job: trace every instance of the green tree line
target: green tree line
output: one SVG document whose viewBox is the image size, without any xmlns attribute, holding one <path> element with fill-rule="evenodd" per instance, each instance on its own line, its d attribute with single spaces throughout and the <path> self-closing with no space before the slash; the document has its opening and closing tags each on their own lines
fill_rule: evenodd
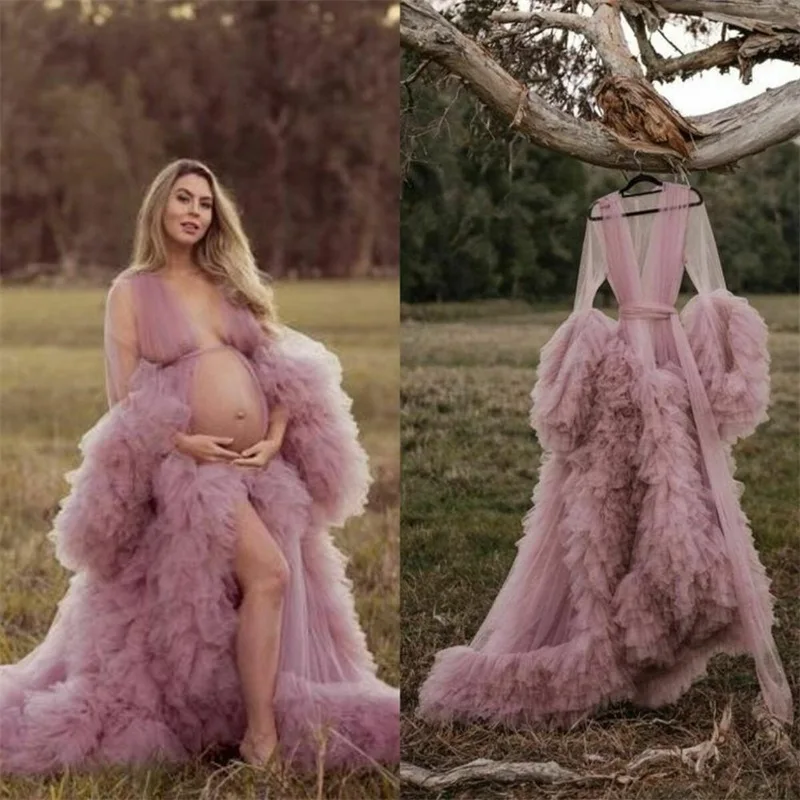
<svg viewBox="0 0 800 800">
<path fill-rule="evenodd" d="M 2 108 L 0 267 L 6 279 L 37 271 L 37 265 L 53 265 L 68 277 L 91 268 L 116 271 L 129 259 L 136 211 L 148 183 L 169 159 L 188 156 L 206 161 L 233 192 L 261 267 L 275 275 L 365 275 L 377 267 L 395 269 L 398 263 L 398 34 L 394 0 L 318 0 L 273 0 L 189 0 L 5 0 L 0 6 L 0 101 Z"/>
<path fill-rule="evenodd" d="M 626 177 L 532 145 L 504 125 L 487 119 L 476 100 L 454 81 L 411 79 L 420 62 L 408 53 L 404 56 L 401 122 L 403 177 L 401 208 L 401 288 L 404 302 L 455 301 L 482 298 L 514 297 L 535 300 L 568 298 L 574 293 L 587 213 L 593 200 L 628 183 Z M 797 292 L 800 261 L 800 146 L 788 143 L 741 161 L 733 172 L 722 174 L 699 173 L 688 176 L 705 198 L 729 289 L 738 292 Z"/>
</svg>

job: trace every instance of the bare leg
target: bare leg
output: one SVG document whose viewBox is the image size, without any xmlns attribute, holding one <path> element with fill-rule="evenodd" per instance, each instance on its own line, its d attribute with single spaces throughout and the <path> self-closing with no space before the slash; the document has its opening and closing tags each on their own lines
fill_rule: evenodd
<svg viewBox="0 0 800 800">
<path fill-rule="evenodd" d="M 238 538 L 235 557 L 235 572 L 243 594 L 239 615 L 236 646 L 238 666 L 248 721 L 247 731 L 240 747 L 241 756 L 250 763 L 264 764 L 277 746 L 277 733 L 273 709 L 273 699 L 279 656 L 283 596 L 288 579 L 288 567 L 279 548 L 248 501 L 238 506 L 236 512 Z"/>
</svg>

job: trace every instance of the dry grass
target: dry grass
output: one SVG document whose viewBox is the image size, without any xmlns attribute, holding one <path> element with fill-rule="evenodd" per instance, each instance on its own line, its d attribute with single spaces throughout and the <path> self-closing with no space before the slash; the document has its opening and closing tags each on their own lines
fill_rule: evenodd
<svg viewBox="0 0 800 800">
<path fill-rule="evenodd" d="M 46 536 L 58 501 L 68 489 L 62 475 L 78 463 L 77 441 L 104 410 L 101 354 L 103 291 L 91 289 L 61 290 L 4 288 L 1 344 L 2 370 L 0 458 L 0 663 L 16 662 L 40 642 L 49 628 L 57 603 L 66 590 L 68 574 L 57 564 Z M 399 581 L 398 286 L 390 282 L 293 284 L 276 287 L 284 320 L 329 345 L 343 362 L 346 387 L 354 398 L 354 409 L 376 476 L 367 513 L 338 532 L 338 542 L 351 557 L 350 574 L 354 581 L 359 613 L 383 678 L 396 685 L 399 679 Z M 234 754 L 214 754 L 183 767 L 157 766 L 147 769 L 114 768 L 97 775 L 69 774 L 53 779 L 0 779 L 0 798 L 11 800 L 185 800 L 252 800 L 268 798 L 332 798 L 368 800 L 398 796 L 395 773 L 333 773 L 322 776 L 268 776 L 233 759 Z"/>
<path fill-rule="evenodd" d="M 564 768 L 602 776 L 582 783 L 555 785 L 480 783 L 435 793 L 404 786 L 403 797 L 608 799 L 667 800 L 786 800 L 800 798 L 800 771 L 781 746 L 763 733 L 751 711 L 759 690 L 750 659 L 719 656 L 713 660 L 707 678 L 697 683 L 677 704 L 653 712 L 617 704 L 567 732 L 511 731 L 479 725 L 431 726 L 413 717 L 417 693 L 438 649 L 468 641 L 484 617 L 515 556 L 515 545 L 536 479 L 540 450 L 526 420 L 539 349 L 567 313 L 566 308 L 529 309 L 524 304 L 503 302 L 403 309 L 402 358 L 402 616 L 403 759 L 442 771 L 483 757 L 500 761 L 555 761 Z M 772 420 L 737 448 L 738 476 L 747 485 L 743 501 L 778 598 L 776 639 L 796 698 L 800 697 L 800 539 L 798 535 L 798 384 L 800 373 L 797 297 L 757 297 L 752 300 L 770 322 L 773 366 Z M 643 767 L 629 783 L 608 779 L 646 748 L 690 747 L 707 739 L 729 700 L 733 711 L 732 729 L 720 746 L 720 760 L 700 776 L 677 759 Z M 798 724 L 789 732 L 794 748 L 800 744 Z"/>
</svg>

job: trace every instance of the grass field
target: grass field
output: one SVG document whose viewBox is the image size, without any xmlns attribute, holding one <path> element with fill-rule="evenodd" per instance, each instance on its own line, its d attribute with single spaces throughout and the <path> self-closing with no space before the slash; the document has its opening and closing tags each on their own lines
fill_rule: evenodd
<svg viewBox="0 0 800 800">
<path fill-rule="evenodd" d="M 675 705 L 650 713 L 620 704 L 565 733 L 511 732 L 479 725 L 434 727 L 414 718 L 417 692 L 438 649 L 470 641 L 512 565 L 542 453 L 526 419 L 540 349 L 567 314 L 566 308 L 531 308 L 522 303 L 501 301 L 454 305 L 403 308 L 401 405 L 402 487 L 402 630 L 403 760 L 440 771 L 481 757 L 507 761 L 555 761 L 565 768 L 601 776 L 587 782 L 556 786 L 479 784 L 437 795 L 403 786 L 403 797 L 492 798 L 636 798 L 640 800 L 787 800 L 800 798 L 800 773 L 782 751 L 762 734 L 751 713 L 758 686 L 750 659 L 714 658 L 707 678 L 697 684 Z M 772 382 L 771 420 L 737 448 L 738 476 L 746 485 L 743 501 L 778 599 L 776 638 L 796 700 L 800 695 L 800 539 L 798 535 L 798 389 L 800 385 L 800 334 L 798 330 L 798 297 L 753 297 L 771 327 Z M 628 784 L 608 779 L 646 748 L 696 745 L 711 736 L 712 724 L 730 697 L 733 702 L 732 732 L 720 747 L 720 760 L 709 774 L 697 776 L 677 758 L 642 770 Z M 800 742 L 797 722 L 790 735 L 795 748 Z"/>
<path fill-rule="evenodd" d="M 16 662 L 43 639 L 67 585 L 68 575 L 58 564 L 46 536 L 59 499 L 67 492 L 63 474 L 78 465 L 77 441 L 105 410 L 102 356 L 103 290 L 2 289 L 0 428 L 0 663 Z M 281 315 L 287 323 L 324 342 L 339 355 L 375 478 L 367 514 L 349 523 L 336 537 L 341 547 L 351 558 L 349 573 L 354 581 L 358 610 L 383 678 L 396 686 L 399 680 L 399 574 L 398 287 L 395 281 L 361 283 L 278 284 L 276 291 Z M 221 765 L 200 760 L 186 767 L 143 770 L 112 769 L 95 776 L 70 775 L 50 780 L 0 779 L 0 798 L 11 800 L 183 800 L 190 797 L 211 800 L 320 797 L 371 800 L 398 796 L 397 778 L 391 773 L 269 777 L 237 761 Z"/>
</svg>

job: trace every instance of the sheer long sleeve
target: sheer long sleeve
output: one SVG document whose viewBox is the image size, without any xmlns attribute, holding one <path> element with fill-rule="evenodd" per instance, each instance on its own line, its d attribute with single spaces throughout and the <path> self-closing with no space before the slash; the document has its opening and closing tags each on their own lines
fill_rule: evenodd
<svg viewBox="0 0 800 800">
<path fill-rule="evenodd" d="M 140 356 L 132 285 L 130 281 L 121 279 L 112 284 L 107 296 L 105 312 L 104 333 L 106 391 L 109 409 L 128 395 L 130 380 L 139 362 Z"/>
<path fill-rule="evenodd" d="M 714 236 L 705 206 L 701 205 L 690 208 L 688 216 L 684 250 L 685 266 L 691 280 L 699 294 L 706 294 L 717 290 L 726 288 L 724 277 Z"/>
<path fill-rule="evenodd" d="M 607 272 L 607 263 L 602 231 L 599 224 L 589 221 L 586 227 L 573 309 L 575 311 L 584 311 L 592 308 L 594 297 L 606 278 Z"/>
</svg>

